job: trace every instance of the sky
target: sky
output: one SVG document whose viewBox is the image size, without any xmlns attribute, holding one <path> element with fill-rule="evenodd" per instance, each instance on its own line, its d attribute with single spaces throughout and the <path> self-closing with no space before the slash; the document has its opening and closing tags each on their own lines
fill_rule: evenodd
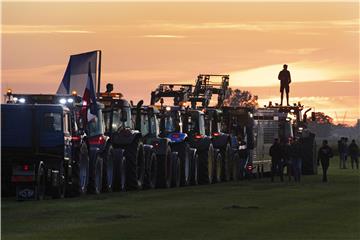
<svg viewBox="0 0 360 240">
<path fill-rule="evenodd" d="M 279 102 L 279 83 L 277 76 L 283 64 L 287 64 L 292 76 L 292 82 L 290 86 L 290 102 L 300 102 L 307 106 L 330 115 L 338 123 L 354 124 L 360 116 L 359 77 L 359 41 L 360 27 L 359 2 L 265 2 L 201 2 L 197 3 L 187 2 L 132 2 L 56 2 L 2 2 L 1 55 L 2 65 L 1 84 L 3 93 L 8 87 L 19 93 L 55 93 L 63 76 L 70 55 L 98 49 L 102 50 L 102 90 L 109 81 L 114 84 L 115 91 L 122 92 L 127 99 L 149 101 L 151 92 L 161 83 L 194 83 L 197 75 L 201 73 L 230 74 L 230 87 L 249 91 L 258 96 L 261 106 L 269 101 Z"/>
</svg>

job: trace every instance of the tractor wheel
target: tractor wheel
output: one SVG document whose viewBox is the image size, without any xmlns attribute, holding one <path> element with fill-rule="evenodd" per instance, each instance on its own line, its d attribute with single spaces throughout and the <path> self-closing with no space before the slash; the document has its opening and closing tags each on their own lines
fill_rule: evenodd
<svg viewBox="0 0 360 240">
<path fill-rule="evenodd" d="M 183 142 L 181 143 L 175 144 L 173 147 L 173 151 L 178 152 L 178 155 L 180 159 L 181 173 L 181 186 L 188 186 L 190 183 L 190 172 L 191 168 L 190 163 L 190 148 L 188 143 L 187 142 Z"/>
<path fill-rule="evenodd" d="M 198 172 L 199 158 L 197 153 L 195 153 L 192 157 L 191 162 L 190 179 L 190 184 L 193 185 L 197 185 L 198 183 Z"/>
<path fill-rule="evenodd" d="M 239 157 L 238 153 L 235 153 L 232 160 L 232 178 L 234 181 L 238 181 L 240 179 L 241 169 L 240 157 Z"/>
<path fill-rule="evenodd" d="M 87 191 L 89 180 L 89 158 L 88 149 L 86 144 L 83 144 L 80 148 L 79 152 L 73 164 L 72 169 L 72 195 L 75 196 L 81 195 L 86 193 Z"/>
<path fill-rule="evenodd" d="M 143 144 L 141 141 L 137 140 L 134 141 L 129 145 L 125 148 L 126 170 L 126 189 L 129 190 L 138 190 L 142 188 L 145 172 L 145 160 Z"/>
<path fill-rule="evenodd" d="M 123 150 L 121 149 L 114 149 L 114 178 L 113 191 L 125 191 L 126 187 L 126 161 L 124 156 L 123 155 Z"/>
<path fill-rule="evenodd" d="M 146 175 L 144 182 L 145 188 L 149 189 L 153 189 L 156 187 L 157 179 L 157 157 L 155 153 L 154 152 L 150 152 L 147 157 L 146 166 L 145 177 Z"/>
<path fill-rule="evenodd" d="M 59 165 L 59 170 L 58 168 L 59 174 L 59 181 L 58 186 L 56 186 L 52 187 L 52 192 L 51 190 L 52 198 L 56 199 L 60 198 L 64 198 L 66 189 L 65 177 L 64 172 L 64 164 L 61 160 L 61 162 Z"/>
<path fill-rule="evenodd" d="M 103 191 L 106 192 L 112 192 L 113 190 L 114 178 L 115 168 L 115 164 L 116 158 L 115 160 L 114 150 L 112 146 L 110 145 L 106 148 L 105 155 L 103 159 L 103 177 L 102 181 L 103 185 Z"/>
<path fill-rule="evenodd" d="M 94 160 L 91 162 L 90 167 L 90 176 L 89 187 L 90 192 L 95 194 L 99 194 L 101 193 L 102 185 L 102 181 L 103 165 L 103 161 L 102 157 L 98 154 L 97 154 Z"/>
<path fill-rule="evenodd" d="M 222 173 L 221 175 L 222 171 L 222 168 L 223 170 L 222 165 L 223 164 L 222 155 L 220 153 L 216 153 L 215 157 L 214 166 L 215 164 L 214 173 L 214 182 L 220 183 L 221 181 Z"/>
<path fill-rule="evenodd" d="M 181 181 L 181 161 L 178 155 L 179 154 L 172 153 L 172 169 L 173 171 L 171 185 L 173 187 L 180 187 Z"/>
<path fill-rule="evenodd" d="M 167 146 L 167 148 L 164 155 L 158 156 L 158 170 L 157 172 L 158 176 L 157 180 L 158 187 L 163 188 L 169 188 L 171 187 L 172 173 L 172 154 L 170 146 Z"/>
<path fill-rule="evenodd" d="M 214 150 L 212 144 L 210 144 L 209 148 L 206 150 L 199 153 L 199 183 L 202 184 L 211 184 L 213 179 L 214 156 Z"/>
<path fill-rule="evenodd" d="M 232 151 L 231 147 L 229 143 L 227 143 L 225 148 L 221 149 L 222 161 L 223 165 L 222 163 L 221 178 L 221 180 L 224 181 L 229 181 L 230 179 L 231 174 L 230 171 L 231 170 L 230 167 L 232 155 Z"/>
<path fill-rule="evenodd" d="M 45 198 L 46 186 L 46 178 L 45 169 L 43 165 L 44 164 L 40 164 L 38 168 L 36 179 L 36 199 L 38 200 L 42 200 Z"/>
</svg>

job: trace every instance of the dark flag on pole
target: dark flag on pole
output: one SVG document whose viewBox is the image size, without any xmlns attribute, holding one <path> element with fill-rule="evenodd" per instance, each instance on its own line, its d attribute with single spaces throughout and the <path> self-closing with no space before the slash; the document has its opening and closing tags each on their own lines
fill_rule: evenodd
<svg viewBox="0 0 360 240">
<path fill-rule="evenodd" d="M 98 111 L 96 99 L 95 88 L 93 82 L 91 67 L 91 63 L 89 62 L 88 68 L 88 72 L 87 83 L 84 92 L 82 100 L 83 100 L 83 105 L 87 106 L 87 121 L 89 122 L 95 118 L 97 117 L 97 113 Z"/>
<path fill-rule="evenodd" d="M 74 90 L 81 96 L 84 92 L 87 85 L 89 73 L 91 75 L 93 83 L 93 88 L 96 89 L 96 75 L 98 55 L 98 51 L 93 51 L 91 52 L 83 53 L 75 55 L 71 55 L 64 75 L 59 87 L 58 86 L 57 94 L 71 94 Z"/>
</svg>

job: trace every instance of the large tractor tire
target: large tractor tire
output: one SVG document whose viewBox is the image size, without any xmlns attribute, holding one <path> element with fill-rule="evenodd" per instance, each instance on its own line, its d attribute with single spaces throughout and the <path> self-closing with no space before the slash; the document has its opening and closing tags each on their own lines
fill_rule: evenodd
<svg viewBox="0 0 360 240">
<path fill-rule="evenodd" d="M 123 152 L 124 152 L 123 149 L 113 149 L 114 157 L 114 176 L 113 191 L 125 191 L 126 189 L 126 161 Z"/>
<path fill-rule="evenodd" d="M 212 144 L 210 144 L 208 149 L 204 151 L 199 152 L 199 183 L 202 184 L 211 184 L 213 179 L 214 157 L 214 150 Z"/>
<path fill-rule="evenodd" d="M 42 200 L 45 198 L 46 190 L 46 175 L 44 165 L 40 163 L 37 170 L 36 179 L 36 199 L 38 200 Z"/>
<path fill-rule="evenodd" d="M 115 178 L 114 179 L 115 171 L 115 164 L 116 158 L 115 160 L 114 150 L 112 146 L 110 145 L 109 144 L 105 152 L 103 160 L 103 177 L 102 181 L 103 185 L 102 187 L 104 192 L 112 192 Z"/>
<path fill-rule="evenodd" d="M 223 181 L 229 181 L 230 179 L 231 174 L 230 169 L 231 171 L 230 167 L 232 155 L 232 151 L 231 147 L 229 143 L 227 143 L 225 147 L 221 149 L 222 161 L 221 179 Z"/>
<path fill-rule="evenodd" d="M 192 157 L 191 155 L 191 160 L 190 167 L 191 165 L 190 174 L 190 184 L 193 185 L 197 185 L 198 183 L 198 174 L 199 158 L 197 153 L 195 151 L 194 154 L 191 150 Z"/>
<path fill-rule="evenodd" d="M 126 168 L 126 189 L 129 190 L 138 190 L 142 189 L 143 185 L 144 178 L 145 172 L 145 158 L 144 149 L 142 141 L 136 140 L 134 140 L 130 145 L 126 146 L 125 150 Z"/>
<path fill-rule="evenodd" d="M 173 151 L 176 152 L 178 152 L 178 155 L 180 159 L 181 173 L 181 186 L 188 186 L 190 183 L 190 173 L 191 169 L 190 162 L 190 147 L 188 143 L 187 142 L 184 142 L 176 144 L 173 147 Z"/>
<path fill-rule="evenodd" d="M 157 183 L 157 157 L 155 153 L 154 152 L 150 152 L 146 155 L 148 155 L 146 159 L 146 165 L 145 176 L 144 185 L 146 189 L 153 189 L 156 187 Z"/>
<path fill-rule="evenodd" d="M 86 144 L 83 144 L 80 148 L 79 152 L 78 152 L 72 167 L 72 186 L 71 195 L 74 196 L 82 195 L 86 193 L 88 188 L 89 180 L 89 158 L 88 149 Z"/>
<path fill-rule="evenodd" d="M 223 165 L 222 155 L 218 152 L 216 152 L 214 160 L 214 177 L 213 181 L 219 183 L 221 182 L 222 178 L 222 163 Z"/>
<path fill-rule="evenodd" d="M 63 161 L 61 161 L 58 167 L 58 185 L 56 186 L 52 186 L 51 191 L 52 198 L 56 199 L 60 198 L 64 198 L 66 190 L 66 186 L 64 169 L 64 165 Z"/>
<path fill-rule="evenodd" d="M 172 154 L 170 146 L 167 146 L 167 148 L 164 155 L 159 155 L 158 158 L 158 176 L 157 181 L 158 187 L 163 188 L 169 188 L 171 187 L 172 173 Z"/>
<path fill-rule="evenodd" d="M 174 187 L 180 187 L 181 181 L 181 161 L 178 155 L 178 153 L 172 153 L 172 177 L 171 186 Z"/>
<path fill-rule="evenodd" d="M 102 189 L 102 183 L 103 175 L 102 177 L 103 171 L 103 159 L 98 153 L 95 158 L 90 164 L 90 172 L 89 187 L 89 191 L 92 193 L 96 194 L 100 194 Z"/>
</svg>

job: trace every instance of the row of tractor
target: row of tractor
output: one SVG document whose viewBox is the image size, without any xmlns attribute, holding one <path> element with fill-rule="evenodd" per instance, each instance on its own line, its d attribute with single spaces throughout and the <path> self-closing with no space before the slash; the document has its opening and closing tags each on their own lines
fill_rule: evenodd
<svg viewBox="0 0 360 240">
<path fill-rule="evenodd" d="M 123 98 L 122 94 L 113 92 L 113 84 L 107 84 L 105 93 L 98 91 L 95 98 L 85 90 L 82 97 L 75 91 L 65 94 L 16 94 L 9 90 L 6 95 L 6 103 L 1 106 L 2 115 L 2 194 L 16 194 L 17 200 L 41 199 L 49 195 L 55 198 L 93 193 L 175 187 L 222 182 L 256 176 L 261 177 L 270 171 L 271 163 L 268 151 L 274 138 L 287 139 L 299 135 L 312 151 L 305 165 L 309 174 L 316 172 L 314 153 L 314 136 L 306 130 L 306 116 L 300 115 L 303 108 L 300 104 L 290 107 L 274 106 L 270 105 L 263 108 L 233 107 L 224 105 L 229 89 L 229 75 L 200 74 L 197 78 L 195 84 L 161 84 L 152 92 L 150 106 L 141 101 L 136 104 Z M 87 80 L 91 80 L 89 89 L 93 89 L 90 62 Z M 217 100 L 213 100 L 213 95 L 217 95 Z"/>
</svg>

